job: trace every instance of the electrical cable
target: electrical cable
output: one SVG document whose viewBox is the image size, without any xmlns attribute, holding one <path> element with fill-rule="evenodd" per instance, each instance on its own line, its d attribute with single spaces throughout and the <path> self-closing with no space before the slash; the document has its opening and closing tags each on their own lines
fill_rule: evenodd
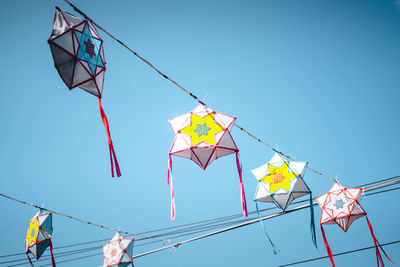
<svg viewBox="0 0 400 267">
<path fill-rule="evenodd" d="M 323 256 L 315 258 L 300 261 L 282 265 L 276 266 L 279 267 L 283 267 L 295 265 L 309 262 L 314 261 L 320 260 L 322 259 L 329 258 L 329 256 Z M 339 256 L 351 253 L 353 253 L 369 249 L 375 248 L 375 246 L 371 246 L 367 247 L 351 250 L 334 254 L 332 255 L 335 256 Z M 379 245 L 381 246 L 386 246 L 395 244 L 400 243 L 400 239 L 396 241 L 390 242 L 382 244 Z"/>
</svg>

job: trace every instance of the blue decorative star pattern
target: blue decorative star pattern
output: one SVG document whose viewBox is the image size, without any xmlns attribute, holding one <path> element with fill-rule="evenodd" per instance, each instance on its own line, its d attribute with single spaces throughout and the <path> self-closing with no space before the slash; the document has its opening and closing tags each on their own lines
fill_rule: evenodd
<svg viewBox="0 0 400 267">
<path fill-rule="evenodd" d="M 336 199 L 336 200 L 335 204 L 333 204 L 336 208 L 337 209 L 342 209 L 345 203 L 342 199 Z"/>
<path fill-rule="evenodd" d="M 199 137 L 203 135 L 208 135 L 208 131 L 212 129 L 211 128 L 207 127 L 206 123 L 202 123 L 204 124 L 197 124 L 197 128 L 193 131 L 198 133 L 198 137 Z"/>
<path fill-rule="evenodd" d="M 74 31 L 76 35 L 80 45 L 78 53 L 78 58 L 87 62 L 93 75 L 96 73 L 96 66 L 104 67 L 104 64 L 100 56 L 99 52 L 102 41 L 93 37 L 90 31 L 88 24 L 86 24 L 82 33 L 76 30 Z"/>
</svg>

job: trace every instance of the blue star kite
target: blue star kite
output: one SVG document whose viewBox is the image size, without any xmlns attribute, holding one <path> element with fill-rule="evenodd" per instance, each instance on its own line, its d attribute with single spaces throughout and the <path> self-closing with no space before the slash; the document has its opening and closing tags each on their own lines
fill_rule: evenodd
<svg viewBox="0 0 400 267">
<path fill-rule="evenodd" d="M 201 135 L 206 135 L 206 136 L 208 135 L 208 131 L 212 129 L 208 127 L 207 127 L 206 123 L 202 123 L 204 124 L 197 124 L 197 128 L 193 131 L 198 133 L 198 137 L 203 136 Z"/>
<path fill-rule="evenodd" d="M 337 198 L 336 201 L 334 205 L 336 208 L 337 209 L 342 209 L 344 204 L 346 203 L 341 199 L 338 200 Z"/>
<path fill-rule="evenodd" d="M 84 28 L 83 32 L 78 31 L 76 30 L 74 31 L 76 35 L 80 45 L 78 53 L 78 58 L 87 62 L 93 75 L 97 74 L 96 73 L 96 66 L 104 67 L 104 63 L 100 57 L 99 52 L 102 41 L 92 36 L 88 24 L 86 24 Z"/>
</svg>

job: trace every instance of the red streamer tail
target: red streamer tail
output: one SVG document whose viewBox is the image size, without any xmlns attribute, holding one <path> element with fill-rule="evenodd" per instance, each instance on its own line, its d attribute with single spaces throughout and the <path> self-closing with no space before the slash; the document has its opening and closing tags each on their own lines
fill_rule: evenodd
<svg viewBox="0 0 400 267">
<path fill-rule="evenodd" d="M 379 242 L 376 238 L 374 234 L 372 226 L 367 216 L 366 215 L 366 219 L 368 224 L 369 230 L 370 228 L 371 235 L 373 239 L 376 251 L 377 261 L 377 265 L 380 266 L 384 266 L 383 260 L 380 252 L 379 249 L 380 248 L 388 260 L 393 264 L 395 263 L 389 258 L 389 257 L 386 253 L 384 249 L 381 246 Z"/>
<path fill-rule="evenodd" d="M 244 188 L 242 178 L 242 165 L 241 165 L 238 152 L 236 152 L 236 160 L 237 166 L 240 182 L 240 189 L 241 199 L 242 209 L 243 215 L 245 218 L 248 217 L 247 205 L 246 200 Z"/>
<path fill-rule="evenodd" d="M 122 176 L 121 175 L 120 168 L 117 160 L 116 155 L 111 137 L 110 132 L 108 120 L 102 107 L 100 98 L 98 98 L 100 111 L 101 116 L 106 132 L 108 139 L 109 150 L 110 154 L 111 170 L 112 177 L 114 177 L 114 162 L 115 164 L 115 168 L 117 176 L 118 177 Z"/>
<path fill-rule="evenodd" d="M 51 240 L 49 240 L 49 249 L 51 254 L 52 264 L 53 267 L 57 267 L 56 266 L 53 253 L 53 248 Z"/>
<path fill-rule="evenodd" d="M 168 163 L 168 183 L 170 186 L 171 204 L 171 221 L 173 221 L 175 219 L 176 215 L 175 205 L 174 196 L 174 191 L 172 173 L 172 161 L 171 156 L 169 156 Z"/>
<path fill-rule="evenodd" d="M 26 253 L 28 259 L 31 266 L 34 267 L 34 266 L 31 259 L 30 260 L 29 253 Z"/>
<path fill-rule="evenodd" d="M 332 266 L 335 267 L 335 264 L 333 259 L 333 255 L 330 247 L 326 238 L 326 236 L 323 228 L 322 225 L 320 225 L 325 245 L 326 248 L 331 262 Z"/>
</svg>

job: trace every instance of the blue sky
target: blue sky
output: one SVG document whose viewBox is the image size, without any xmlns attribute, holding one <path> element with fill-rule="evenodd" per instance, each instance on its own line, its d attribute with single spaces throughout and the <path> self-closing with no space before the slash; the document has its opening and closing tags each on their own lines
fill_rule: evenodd
<svg viewBox="0 0 400 267">
<path fill-rule="evenodd" d="M 97 22 L 186 88 L 203 99 L 215 110 L 237 116 L 237 123 L 296 159 L 309 162 L 310 166 L 347 184 L 355 186 L 400 174 L 398 166 L 398 132 L 400 65 L 400 2 L 388 0 L 319 1 L 315 0 L 245 1 L 163 1 L 157 0 L 135 1 L 98 1 L 88 0 L 75 3 Z M 110 122 L 112 136 L 123 176 L 117 180 L 110 177 L 107 141 L 95 97 L 80 89 L 68 90 L 55 70 L 47 40 L 50 36 L 55 6 L 73 13 L 72 9 L 62 1 L 24 1 L 3 2 L 1 21 L 2 51 L 0 103 L 1 133 L 1 167 L 0 192 L 81 218 L 134 233 L 192 222 L 241 212 L 238 180 L 234 156 L 217 159 L 205 172 L 189 160 L 173 158 L 177 217 L 175 223 L 169 220 L 169 188 L 166 181 L 168 152 L 174 137 L 167 120 L 192 110 L 198 104 L 160 76 L 120 45 L 102 33 L 107 64 L 103 96 L 103 106 Z M 277 256 L 273 255 L 258 224 L 253 225 L 179 247 L 172 256 L 168 250 L 137 259 L 136 266 L 272 266 L 325 255 L 321 233 L 317 227 L 318 250 L 314 249 L 309 234 L 309 210 L 304 210 L 267 221 L 268 231 L 281 252 Z M 0 198 L 1 221 L 0 247 L 1 255 L 24 252 L 24 238 L 29 220 L 37 210 Z M 397 191 L 363 198 L 363 205 L 381 243 L 399 240 Z M 249 171 L 267 162 L 274 153 L 234 127 L 232 134 L 240 150 L 243 167 L 245 187 L 249 210 L 255 210 L 252 199 L 257 182 Z M 112 237 L 115 233 L 54 216 L 54 247 Z M 333 253 L 373 245 L 365 219 L 359 219 L 345 234 L 336 226 L 325 227 Z M 376 262 L 373 249 L 336 258 L 337 266 L 374 266 Z M 307 171 L 305 180 L 316 197 L 327 192 L 333 183 Z M 100 266 L 103 260 L 101 256 L 64 264 L 63 266 Z M 395 245 L 384 249 L 399 262 L 400 247 Z M 136 254 L 163 245 L 134 248 Z M 329 265 L 329 259 L 307 264 L 313 266 Z M 315 219 L 319 222 L 320 208 L 316 207 Z M 272 207 L 265 203 L 261 208 Z"/>
</svg>

